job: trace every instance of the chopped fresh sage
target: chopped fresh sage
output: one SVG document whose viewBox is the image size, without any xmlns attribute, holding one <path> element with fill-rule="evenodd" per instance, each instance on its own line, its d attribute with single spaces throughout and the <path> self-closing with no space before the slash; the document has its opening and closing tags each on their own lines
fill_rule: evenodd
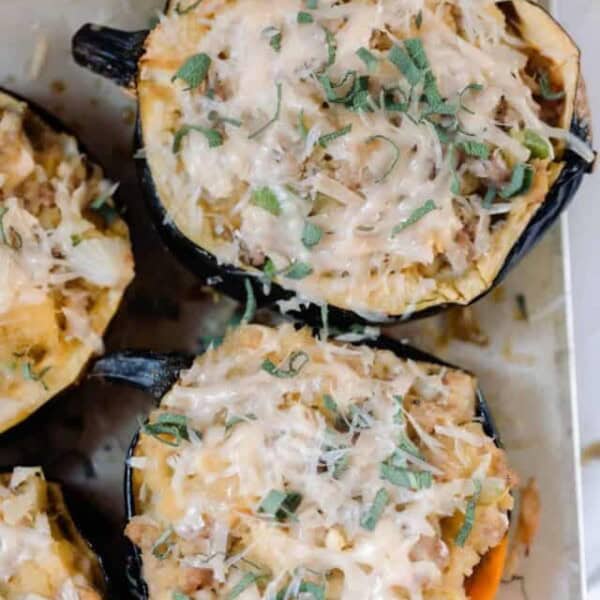
<svg viewBox="0 0 600 600">
<path fill-rule="evenodd" d="M 428 214 L 438 208 L 433 200 L 427 200 L 422 206 L 414 210 L 410 216 L 392 229 L 392 237 L 403 231 L 408 227 L 418 222 Z"/>
<path fill-rule="evenodd" d="M 172 593 L 172 600 L 191 600 L 191 598 L 187 595 L 183 593 L 176 591 Z"/>
<path fill-rule="evenodd" d="M 460 141 L 457 145 L 460 149 L 464 151 L 467 155 L 475 157 L 486 160 L 490 158 L 490 147 L 486 143 L 475 141 Z"/>
<path fill-rule="evenodd" d="M 282 93 L 282 84 L 277 82 L 276 87 L 276 93 L 277 97 L 276 104 L 276 110 L 273 118 L 255 132 L 249 135 L 249 139 L 253 139 L 259 136 L 269 127 L 279 119 L 281 109 Z"/>
<path fill-rule="evenodd" d="M 530 188 L 533 181 L 534 171 L 532 167 L 525 163 L 519 163 L 514 167 L 511 178 L 511 181 L 500 190 L 499 195 L 504 199 L 509 199 L 517 195 L 526 193 Z"/>
<path fill-rule="evenodd" d="M 369 531 L 373 531 L 374 530 L 386 507 L 390 500 L 389 494 L 385 488 L 380 488 L 376 494 L 372 504 L 362 517 L 360 521 L 360 526 Z"/>
<path fill-rule="evenodd" d="M 323 231 L 321 227 L 313 223 L 306 221 L 303 229 L 302 236 L 302 242 L 305 247 L 310 249 L 318 244 L 321 240 L 323 235 Z"/>
<path fill-rule="evenodd" d="M 257 306 L 256 304 L 256 300 L 252 284 L 248 277 L 244 281 L 246 296 L 246 304 L 245 309 L 243 315 L 241 319 L 241 324 L 247 324 L 251 322 L 255 315 Z"/>
<path fill-rule="evenodd" d="M 297 23 L 300 24 L 310 24 L 314 22 L 314 18 L 311 14 L 304 11 L 300 11 L 297 15 Z"/>
<path fill-rule="evenodd" d="M 327 46 L 328 52 L 328 61 L 326 66 L 330 67 L 334 64 L 336 60 L 337 46 L 336 39 L 333 33 L 328 29 L 324 27 L 325 38 Z"/>
<path fill-rule="evenodd" d="M 471 114 L 474 114 L 474 112 L 466 106 L 464 104 L 463 99 L 464 95 L 471 91 L 482 91 L 484 88 L 483 84 L 473 83 L 467 85 L 459 94 L 459 105 L 462 110 Z"/>
<path fill-rule="evenodd" d="M 227 117 L 222 117 L 224 116 L 219 115 L 217 111 L 210 111 L 208 114 L 208 119 L 216 123 L 223 123 L 231 125 L 238 128 L 241 127 L 242 123 L 240 120 Z"/>
<path fill-rule="evenodd" d="M 104 222 L 106 226 L 110 227 L 119 217 L 118 213 L 112 203 L 112 192 L 108 192 L 93 200 L 89 205 L 90 210 L 96 213 Z"/>
<path fill-rule="evenodd" d="M 325 600 L 326 595 L 325 585 L 319 585 L 312 582 L 302 581 L 295 591 L 295 594 L 288 586 L 280 590 L 275 597 L 275 600 L 291 600 L 300 597 L 306 600 L 308 596 L 312 597 L 312 600 Z"/>
<path fill-rule="evenodd" d="M 281 207 L 276 194 L 268 187 L 262 187 L 253 191 L 251 203 L 265 210 L 275 216 L 279 216 L 281 213 Z"/>
<path fill-rule="evenodd" d="M 467 504 L 463 523 L 455 539 L 456 545 L 460 547 L 464 546 L 470 534 L 474 524 L 476 508 L 481 492 L 482 487 L 480 480 L 475 480 L 475 492 Z"/>
<path fill-rule="evenodd" d="M 275 52 L 280 52 L 281 48 L 282 38 L 282 34 L 281 30 L 273 26 L 271 26 L 264 29 L 262 33 L 269 40 L 269 44 Z"/>
<path fill-rule="evenodd" d="M 539 74 L 539 79 L 540 93 L 543 99 L 551 101 L 555 101 L 563 99 L 566 95 L 564 91 L 557 91 L 559 92 L 553 90 L 550 82 L 549 75 L 547 72 L 544 71 Z"/>
<path fill-rule="evenodd" d="M 524 131 L 518 132 L 515 136 L 531 153 L 531 158 L 536 158 L 545 159 L 550 157 L 552 147 L 549 141 L 535 132 L 529 129 L 525 129 Z"/>
<path fill-rule="evenodd" d="M 319 145 L 325 148 L 332 142 L 341 137 L 348 134 L 352 129 L 352 123 L 336 131 L 325 134 L 319 137 L 318 140 Z"/>
<path fill-rule="evenodd" d="M 497 188 L 492 184 L 486 191 L 485 195 L 482 202 L 482 207 L 486 209 L 490 209 L 496 197 L 498 192 Z"/>
<path fill-rule="evenodd" d="M 264 573 L 246 572 L 240 580 L 230 591 L 226 597 L 226 600 L 234 600 L 238 598 L 244 591 L 254 584 L 258 582 L 269 578 L 268 574 Z"/>
<path fill-rule="evenodd" d="M 187 416 L 168 412 L 160 414 L 155 423 L 146 423 L 141 430 L 146 434 L 171 447 L 180 447 L 182 440 L 189 441 L 188 423 Z M 195 433 L 200 437 L 199 433 Z"/>
<path fill-rule="evenodd" d="M 306 126 L 304 119 L 304 110 L 302 109 L 299 114 L 298 117 L 298 129 L 303 140 L 307 140 L 309 130 Z"/>
<path fill-rule="evenodd" d="M 284 521 L 293 516 L 302 501 L 302 495 L 297 492 L 284 492 L 277 490 L 270 490 L 266 497 L 262 500 L 258 508 L 258 512 L 267 514 L 280 521 Z"/>
<path fill-rule="evenodd" d="M 188 85 L 190 90 L 197 88 L 206 78 L 212 61 L 210 57 L 204 53 L 199 53 L 188 58 L 179 69 L 172 78 L 172 82 L 178 79 L 185 81 Z"/>
<path fill-rule="evenodd" d="M 180 129 L 175 132 L 173 142 L 172 151 L 175 155 L 180 152 L 183 139 L 193 131 L 201 132 L 205 137 L 208 143 L 209 148 L 214 148 L 223 145 L 223 138 L 221 134 L 218 130 L 196 125 L 183 125 Z"/>
<path fill-rule="evenodd" d="M 415 22 L 417 29 L 420 29 L 422 25 L 423 21 L 423 13 L 421 9 L 417 14 L 416 19 L 415 17 Z"/>
<path fill-rule="evenodd" d="M 299 261 L 295 261 L 291 263 L 291 265 L 283 272 L 283 276 L 288 279 L 299 280 L 303 279 L 312 274 L 313 270 L 311 265 L 307 263 Z"/>
<path fill-rule="evenodd" d="M 400 149 L 396 143 L 391 139 L 383 135 L 375 135 L 367 138 L 367 143 L 377 140 L 381 140 L 386 142 L 391 145 L 394 151 L 394 157 L 392 161 L 389 166 L 383 174 L 378 178 L 374 181 L 377 183 L 383 182 L 390 174 L 396 166 L 400 158 Z"/>
<path fill-rule="evenodd" d="M 404 76 L 412 87 L 421 81 L 422 74 L 420 70 L 408 54 L 401 48 L 395 45 L 391 49 L 388 54 L 388 58 Z"/>
<path fill-rule="evenodd" d="M 175 8 L 175 12 L 179 15 L 184 15 L 189 13 L 199 6 L 199 4 L 203 1 L 201 0 L 196 0 L 196 2 L 194 2 L 184 9 L 181 8 L 181 2 L 178 2 Z"/>
<path fill-rule="evenodd" d="M 303 351 L 295 351 L 290 354 L 288 361 L 288 369 L 278 368 L 271 360 L 267 359 L 262 363 L 262 369 L 274 376 L 280 378 L 288 378 L 295 377 L 304 367 L 308 363 L 310 359 L 307 353 Z"/>
<path fill-rule="evenodd" d="M 333 398 L 330 394 L 323 394 L 323 403 L 326 409 L 332 413 L 336 416 L 340 414 L 338 408 L 337 404 Z"/>
<path fill-rule="evenodd" d="M 380 464 L 380 475 L 381 479 L 386 480 L 396 486 L 415 490 L 419 490 L 431 487 L 433 480 L 431 472 L 427 471 L 414 471 L 410 470 L 405 467 L 397 466 L 386 461 Z"/>
<path fill-rule="evenodd" d="M 234 415 L 228 418 L 225 423 L 225 430 L 227 434 L 230 431 L 237 425 L 241 423 L 246 423 L 257 419 L 256 415 L 252 413 L 248 413 L 242 417 L 240 416 Z"/>
<path fill-rule="evenodd" d="M 27 362 L 22 364 L 22 375 L 24 380 L 32 381 L 40 383 L 44 389 L 44 390 L 48 391 L 47 385 L 44 381 L 44 377 L 49 371 L 52 367 L 47 367 L 43 369 L 38 373 L 34 373 L 31 363 Z"/>
<path fill-rule="evenodd" d="M 83 241 L 80 235 L 76 234 L 73 234 L 69 237 L 71 237 L 71 242 L 73 247 L 75 247 L 77 246 Z"/>
<path fill-rule="evenodd" d="M 151 551 L 154 557 L 161 561 L 166 559 L 171 553 L 173 545 L 173 543 L 169 543 L 169 541 L 174 532 L 173 528 L 169 527 L 157 538 L 152 547 Z"/>
<path fill-rule="evenodd" d="M 356 54 L 365 65 L 370 73 L 374 72 L 376 69 L 378 64 L 378 60 L 376 56 L 365 47 L 360 47 L 356 52 Z"/>
<path fill-rule="evenodd" d="M 412 38 L 403 41 L 405 49 L 415 65 L 422 71 L 429 69 L 429 64 L 421 39 L 417 38 Z"/>
<path fill-rule="evenodd" d="M 305 0 L 305 5 L 307 9 L 312 10 L 316 10 L 318 7 L 318 0 Z"/>
</svg>

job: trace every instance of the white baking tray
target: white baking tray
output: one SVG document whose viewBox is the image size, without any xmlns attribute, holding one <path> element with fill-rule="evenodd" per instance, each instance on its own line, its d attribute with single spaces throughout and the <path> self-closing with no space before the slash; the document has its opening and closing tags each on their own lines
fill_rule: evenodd
<svg viewBox="0 0 600 600">
<path fill-rule="evenodd" d="M 441 348 L 438 335 L 443 327 L 443 316 L 395 327 L 391 332 L 477 373 L 490 404 L 512 462 L 523 481 L 533 475 L 539 483 L 543 505 L 540 531 L 528 559 L 521 566 L 526 593 L 530 600 L 579 600 L 584 597 L 577 420 L 573 360 L 567 229 L 563 220 L 506 280 L 501 301 L 496 294 L 481 301 L 474 310 L 491 343 L 485 348 L 454 340 Z M 136 347 L 160 350 L 195 349 L 199 336 L 217 332 L 234 307 L 230 301 L 215 304 L 210 296 L 199 292 L 194 279 L 182 270 L 160 247 L 157 236 L 150 227 L 137 190 L 130 153 L 134 103 L 113 86 L 75 66 L 70 57 L 70 37 L 81 24 L 89 21 L 129 28 L 145 28 L 152 14 L 162 5 L 162 0 L 4 0 L 0 1 L 0 83 L 39 102 L 71 125 L 91 151 L 105 163 L 112 178 L 122 181 L 122 193 L 130 207 L 139 275 L 107 341 L 109 349 Z M 152 405 L 152 400 L 128 389 L 87 382 L 43 411 L 43 421 L 0 441 L 0 464 L 43 462 L 49 475 L 71 484 L 97 510 L 101 546 L 108 548 L 109 568 L 123 575 L 121 532 L 123 516 L 122 480 L 124 454 L 139 420 Z M 141 309 L 149 292 L 156 292 L 178 305 L 179 319 L 145 315 Z M 529 322 L 515 320 L 515 295 L 525 294 L 530 314 Z M 520 583 L 504 584 L 499 597 L 503 600 L 524 598 Z M 46 45 L 48 52 L 38 76 L 32 79 L 31 62 L 36 47 L 41 55 Z"/>
</svg>

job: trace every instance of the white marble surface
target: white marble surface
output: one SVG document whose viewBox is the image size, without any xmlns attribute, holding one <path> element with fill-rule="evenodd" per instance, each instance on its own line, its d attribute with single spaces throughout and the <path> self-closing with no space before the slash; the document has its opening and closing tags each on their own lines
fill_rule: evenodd
<svg viewBox="0 0 600 600">
<path fill-rule="evenodd" d="M 598 358 L 600 354 L 600 286 L 597 262 L 600 225 L 600 169 L 587 179 L 568 216 L 570 238 L 577 375 L 581 437 L 582 448 L 600 440 L 600 411 L 598 407 L 598 386 L 597 382 Z M 600 80 L 598 76 L 598 62 L 600 55 L 600 2 L 596 0 L 559 0 L 559 15 L 561 20 L 577 41 L 582 51 L 583 64 L 592 110 L 595 114 L 594 135 L 597 148 L 600 137 Z M 590 600 L 600 600 L 600 486 L 600 459 L 583 465 L 584 531 L 589 592 Z"/>
</svg>

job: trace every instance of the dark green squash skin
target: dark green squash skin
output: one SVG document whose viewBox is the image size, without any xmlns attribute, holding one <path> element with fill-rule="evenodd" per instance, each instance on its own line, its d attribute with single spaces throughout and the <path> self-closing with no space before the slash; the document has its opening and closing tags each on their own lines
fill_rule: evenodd
<svg viewBox="0 0 600 600">
<path fill-rule="evenodd" d="M 148 162 L 138 158 L 137 167 L 139 178 L 153 223 L 165 244 L 188 269 L 220 291 L 242 302 L 246 299 L 246 279 L 252 285 L 258 305 L 277 307 L 276 301 L 292 299 L 296 294 L 275 283 L 271 285 L 270 294 L 265 295 L 260 278 L 239 267 L 227 264 L 220 264 L 215 255 L 195 243 L 183 234 L 168 215 L 159 197 Z M 135 87 L 137 75 L 137 62 L 142 54 L 146 32 L 142 31 L 127 33 L 108 28 L 86 25 L 73 38 L 73 55 L 79 64 L 120 84 L 131 88 Z M 467 304 L 473 304 L 496 287 L 557 221 L 574 196 L 591 166 L 574 152 L 567 150 L 564 157 L 564 167 L 559 177 L 511 250 L 491 286 Z M 452 302 L 437 305 L 416 312 L 385 316 L 374 315 L 368 318 L 350 310 L 328 305 L 328 316 L 330 324 L 345 329 L 352 324 L 389 324 L 431 316 L 459 304 Z M 290 314 L 314 326 L 321 322 L 321 306 L 311 303 Z M 590 125 L 576 115 L 571 123 L 571 131 L 583 140 L 590 141 Z M 141 123 L 138 115 L 134 145 L 136 151 L 144 147 Z"/>
<path fill-rule="evenodd" d="M 91 375 L 131 385 L 137 388 L 144 389 L 159 401 L 178 380 L 180 371 L 190 367 L 194 359 L 190 355 L 178 354 L 160 354 L 143 351 L 130 351 L 106 356 L 99 359 L 92 368 Z M 392 351 L 399 358 L 442 365 L 452 368 L 458 368 L 438 358 L 420 350 L 387 337 L 381 336 L 376 339 L 352 343 L 356 345 L 365 345 L 375 349 Z M 131 592 L 137 599 L 149 600 L 147 587 L 142 574 L 142 558 L 140 549 L 129 541 L 129 548 L 126 569 Z M 124 478 L 124 490 L 126 517 L 128 521 L 136 514 L 133 481 L 133 470 L 129 465 L 129 460 L 134 454 L 139 437 L 139 430 L 134 437 L 128 450 Z M 477 396 L 476 417 L 481 421 L 486 435 L 492 438 L 498 447 L 502 447 L 499 434 L 482 391 L 478 387 Z"/>
</svg>

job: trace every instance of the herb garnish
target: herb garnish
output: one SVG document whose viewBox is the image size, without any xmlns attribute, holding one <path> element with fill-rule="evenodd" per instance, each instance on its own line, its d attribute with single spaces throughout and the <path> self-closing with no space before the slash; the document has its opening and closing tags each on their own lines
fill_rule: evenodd
<svg viewBox="0 0 600 600">
<path fill-rule="evenodd" d="M 303 11 L 299 11 L 297 15 L 297 23 L 300 24 L 310 24 L 314 22 L 314 20 L 313 16 L 309 13 Z"/>
<path fill-rule="evenodd" d="M 181 4 L 182 3 L 178 2 L 175 8 L 175 12 L 179 15 L 184 15 L 189 13 L 199 6 L 199 4 L 203 1 L 201 0 L 197 0 L 197 1 L 188 6 L 187 8 L 183 9 L 181 8 Z"/>
<path fill-rule="evenodd" d="M 146 434 L 171 447 L 180 447 L 182 440 L 189 441 L 188 421 L 185 415 L 170 413 L 160 413 L 155 423 L 148 423 L 143 426 L 142 431 Z M 199 437 L 202 435 L 198 432 L 195 432 Z M 168 438 L 175 438 L 173 441 Z M 166 438 L 162 436 L 169 436 Z"/>
<path fill-rule="evenodd" d="M 308 129 L 304 121 L 304 111 L 302 108 L 298 116 L 298 129 L 303 140 L 307 140 L 309 130 Z"/>
<path fill-rule="evenodd" d="M 330 67 L 335 63 L 337 50 L 337 46 L 336 39 L 334 35 L 331 31 L 324 27 L 323 28 L 324 32 L 328 51 L 328 61 L 326 67 Z"/>
<path fill-rule="evenodd" d="M 490 147 L 486 143 L 475 141 L 460 141 L 457 145 L 460 149 L 464 151 L 467 155 L 475 157 L 486 160 L 490 158 Z"/>
<path fill-rule="evenodd" d="M 352 129 L 352 123 L 340 129 L 323 135 L 318 138 L 318 142 L 321 147 L 326 148 L 328 144 L 345 135 L 349 133 Z"/>
<path fill-rule="evenodd" d="M 282 91 L 282 84 L 277 82 L 276 87 L 277 98 L 276 111 L 272 119 L 263 126 L 253 133 L 249 135 L 249 139 L 253 139 L 257 137 L 265 131 L 265 130 L 279 119 L 281 109 Z"/>
<path fill-rule="evenodd" d="M 524 130 L 514 135 L 531 153 L 531 157 L 543 159 L 549 158 L 551 153 L 551 146 L 549 141 L 535 132 L 529 129 Z"/>
<path fill-rule="evenodd" d="M 563 99 L 566 95 L 564 91 L 554 91 L 551 86 L 550 82 L 549 75 L 546 71 L 539 72 L 539 79 L 540 93 L 543 99 L 551 101 L 555 101 Z"/>
<path fill-rule="evenodd" d="M 416 223 L 426 216 L 429 213 L 438 208 L 433 200 L 427 200 L 423 205 L 412 212 L 410 216 L 392 229 L 392 237 L 403 231 L 408 227 Z"/>
<path fill-rule="evenodd" d="M 398 487 L 403 487 L 414 490 L 419 490 L 431 487 L 433 480 L 432 473 L 428 471 L 416 471 L 410 470 L 404 466 L 396 466 L 393 459 L 380 463 L 380 475 L 381 479 L 386 480 Z"/>
<path fill-rule="evenodd" d="M 482 207 L 486 209 L 490 209 L 496 197 L 498 192 L 497 188 L 495 186 L 491 185 L 486 191 L 485 195 L 482 202 Z"/>
<path fill-rule="evenodd" d="M 420 29 L 422 25 L 423 19 L 423 15 L 422 10 L 419 10 L 415 19 L 415 22 L 417 29 Z"/>
<path fill-rule="evenodd" d="M 242 417 L 235 415 L 229 417 L 225 423 L 225 432 L 227 433 L 237 425 L 241 423 L 246 423 L 252 420 L 256 420 L 258 418 L 252 413 L 248 413 Z"/>
<path fill-rule="evenodd" d="M 475 492 L 469 501 L 468 501 L 464 517 L 464 522 L 455 539 L 455 543 L 460 547 L 464 546 L 470 534 L 474 524 L 476 507 L 481 493 L 482 486 L 479 480 L 474 480 Z"/>
<path fill-rule="evenodd" d="M 253 287 L 248 277 L 244 281 L 246 293 L 246 305 L 245 310 L 241 319 L 241 324 L 246 324 L 250 323 L 253 319 L 255 315 L 257 307 Z"/>
<path fill-rule="evenodd" d="M 294 377 L 300 373 L 300 372 L 309 361 L 310 359 L 307 353 L 303 351 L 293 351 L 288 358 L 288 369 L 283 369 L 278 367 L 269 359 L 264 360 L 262 364 L 262 369 L 271 375 L 280 378 L 289 378 Z"/>
<path fill-rule="evenodd" d="M 27 362 L 22 364 L 22 373 L 23 379 L 30 381 L 34 381 L 40 383 L 46 392 L 49 389 L 43 379 L 48 372 L 52 367 L 47 367 L 43 369 L 38 373 L 34 373 L 31 363 Z"/>
<path fill-rule="evenodd" d="M 530 188 L 532 184 L 534 175 L 534 171 L 532 167 L 525 163 L 519 163 L 514 167 L 511 178 L 511 181 L 500 190 L 499 195 L 504 199 L 509 199 L 517 195 L 526 193 Z"/>
<path fill-rule="evenodd" d="M 323 234 L 322 228 L 315 224 L 308 221 L 306 221 L 303 229 L 302 236 L 302 242 L 305 247 L 309 249 L 315 246 L 321 241 Z"/>
<path fill-rule="evenodd" d="M 360 526 L 369 531 L 373 531 L 382 515 L 385 508 L 389 502 L 390 498 L 389 494 L 385 488 L 380 488 L 377 492 L 370 508 L 362 517 L 360 521 Z"/>
<path fill-rule="evenodd" d="M 269 39 L 269 44 L 275 52 L 280 52 L 281 48 L 282 38 L 282 34 L 281 30 L 273 26 L 271 26 L 264 29 L 262 33 Z"/>
<path fill-rule="evenodd" d="M 212 60 L 206 53 L 199 53 L 188 58 L 173 76 L 171 81 L 178 79 L 185 81 L 189 86 L 188 90 L 192 90 L 198 87 L 204 80 L 207 76 Z"/>
<path fill-rule="evenodd" d="M 482 91 L 484 88 L 483 84 L 473 83 L 467 85 L 459 94 L 459 104 L 461 109 L 471 114 L 475 113 L 463 104 L 463 97 L 467 92 L 472 91 Z"/>
<path fill-rule="evenodd" d="M 325 600 L 325 585 L 319 585 L 312 582 L 302 581 L 297 589 L 297 594 L 302 596 L 303 598 L 308 595 L 312 596 L 313 600 Z M 281 600 L 292 599 L 290 592 L 290 587 L 288 587 L 280 590 L 275 597 L 275 600 Z M 298 597 L 295 594 L 293 597 Z"/>
<path fill-rule="evenodd" d="M 191 600 L 191 598 L 187 595 L 177 591 L 175 591 L 172 596 L 172 600 Z"/>
<path fill-rule="evenodd" d="M 77 246 L 83 241 L 81 236 L 77 234 L 72 234 L 70 237 L 73 248 Z"/>
<path fill-rule="evenodd" d="M 379 183 L 385 180 L 388 176 L 395 168 L 400 158 L 400 150 L 397 144 L 391 139 L 383 135 L 375 135 L 370 137 L 366 140 L 368 144 L 369 143 L 376 140 L 382 140 L 387 142 L 393 147 L 394 151 L 394 158 L 391 163 L 387 170 L 383 174 L 383 175 L 376 179 L 374 182 Z"/>
<path fill-rule="evenodd" d="M 225 123 L 233 126 L 238 128 L 241 127 L 242 123 L 240 120 L 221 116 L 218 112 L 213 110 L 208 113 L 208 119 L 214 122 L 219 123 Z"/>
<path fill-rule="evenodd" d="M 378 60 L 375 55 L 366 48 L 361 46 L 356 52 L 356 54 L 365 65 L 370 73 L 376 70 L 378 64 Z"/>
<path fill-rule="evenodd" d="M 305 4 L 307 9 L 312 10 L 316 10 L 318 7 L 318 0 L 305 0 Z"/>
<path fill-rule="evenodd" d="M 196 125 L 183 125 L 180 129 L 175 132 L 173 142 L 172 151 L 175 155 L 180 152 L 183 139 L 190 133 L 193 131 L 201 132 L 205 137 L 208 143 L 209 148 L 214 148 L 223 145 L 223 138 L 221 134 L 218 130 Z"/>
<path fill-rule="evenodd" d="M 270 577 L 265 573 L 261 573 L 247 572 L 240 580 L 231 590 L 226 597 L 226 600 L 234 600 L 244 592 L 247 588 L 256 583 Z"/>
<path fill-rule="evenodd" d="M 173 527 L 169 527 L 159 536 L 152 546 L 151 551 L 154 557 L 161 561 L 166 559 L 170 554 L 172 550 L 173 544 L 168 542 L 171 537 L 174 533 Z"/>
<path fill-rule="evenodd" d="M 253 191 L 251 203 L 265 210 L 275 216 L 279 216 L 281 213 L 281 207 L 277 195 L 268 187 L 262 187 Z"/>
<path fill-rule="evenodd" d="M 290 266 L 287 267 L 283 273 L 283 276 L 289 279 L 299 280 L 303 279 L 312 274 L 313 270 L 312 266 L 306 262 L 298 261 L 293 261 Z"/>
<path fill-rule="evenodd" d="M 93 200 L 89 205 L 90 210 L 91 210 L 101 217 L 106 226 L 110 227 L 119 217 L 119 216 L 115 208 L 111 202 L 112 195 L 112 191 L 109 191 Z"/>
<path fill-rule="evenodd" d="M 302 495 L 297 492 L 284 492 L 272 489 L 261 502 L 258 508 L 258 512 L 267 514 L 281 522 L 293 517 L 302 500 Z"/>
<path fill-rule="evenodd" d="M 398 69 L 402 73 L 412 87 L 421 81 L 421 72 L 409 55 L 399 47 L 395 45 L 391 49 L 388 54 L 389 59 Z"/>
</svg>

